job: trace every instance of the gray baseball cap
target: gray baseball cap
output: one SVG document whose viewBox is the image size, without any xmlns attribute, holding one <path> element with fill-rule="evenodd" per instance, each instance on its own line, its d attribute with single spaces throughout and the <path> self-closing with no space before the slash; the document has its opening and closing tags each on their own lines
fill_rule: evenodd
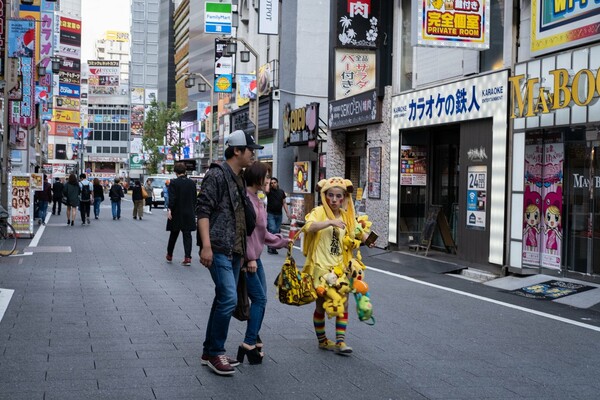
<svg viewBox="0 0 600 400">
<path fill-rule="evenodd" d="M 249 134 L 241 130 L 234 130 L 225 140 L 225 144 L 229 147 L 233 146 L 238 147 L 246 147 L 254 149 L 264 149 L 264 146 L 261 146 L 255 143 L 254 138 Z"/>
</svg>

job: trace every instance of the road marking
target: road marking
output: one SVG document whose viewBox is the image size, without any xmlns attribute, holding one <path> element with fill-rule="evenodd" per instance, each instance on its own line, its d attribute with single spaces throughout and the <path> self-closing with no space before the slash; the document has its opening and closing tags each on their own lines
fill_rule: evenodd
<svg viewBox="0 0 600 400">
<path fill-rule="evenodd" d="M 0 287 L 0 321 L 2 320 L 9 303 L 14 292 L 14 290 L 8 289 L 1 289 Z"/>
<path fill-rule="evenodd" d="M 422 281 L 406 276 L 379 269 L 371 267 L 367 267 L 369 270 L 396 277 L 411 282 L 416 283 L 434 288 L 465 296 L 513 309 L 562 322 L 595 331 L 600 332 L 600 327 L 583 323 L 569 319 L 538 311 L 492 299 L 462 291 Z"/>
</svg>

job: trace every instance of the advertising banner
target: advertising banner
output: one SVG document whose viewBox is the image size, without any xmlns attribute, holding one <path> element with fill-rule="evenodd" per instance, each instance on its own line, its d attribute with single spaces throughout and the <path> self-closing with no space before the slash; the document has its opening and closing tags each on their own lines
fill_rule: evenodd
<svg viewBox="0 0 600 400">
<path fill-rule="evenodd" d="M 294 162 L 293 189 L 293 193 L 311 193 L 312 189 L 311 184 L 311 172 L 310 168 L 311 164 L 309 161 Z"/>
<path fill-rule="evenodd" d="M 207 119 L 210 112 L 210 110 L 211 106 L 209 102 L 197 102 L 197 120 L 199 121 L 203 121 Z"/>
<path fill-rule="evenodd" d="M 145 89 L 143 88 L 132 88 L 131 91 L 130 96 L 131 100 L 131 104 L 144 104 L 145 93 Z"/>
<path fill-rule="evenodd" d="M 580 46 L 585 43 L 596 41 L 600 38 L 600 1 L 561 1 L 531 0 L 531 52 L 533 56 L 537 56 L 570 47 Z"/>
<path fill-rule="evenodd" d="M 33 193 L 31 187 L 31 178 L 29 174 L 11 174 L 9 180 L 9 217 L 9 221 L 14 228 L 18 236 L 33 236 Z"/>
<path fill-rule="evenodd" d="M 335 77 L 335 95 L 337 100 L 374 89 L 376 84 L 376 53 L 371 51 L 340 49 L 336 49 Z"/>
<path fill-rule="evenodd" d="M 150 105 L 153 101 L 157 101 L 158 97 L 158 90 L 156 89 L 152 89 L 146 88 L 145 91 L 145 99 L 144 101 L 146 105 Z"/>
<path fill-rule="evenodd" d="M 11 94 L 11 98 L 20 98 L 20 101 L 10 101 L 9 110 L 9 125 L 20 125 L 29 127 L 35 125 L 35 112 L 34 108 L 35 100 L 35 82 L 34 75 L 35 71 L 33 58 L 35 50 L 35 23 L 31 20 L 25 20 L 13 19 L 8 21 L 8 42 L 7 47 L 8 57 L 14 57 L 19 59 L 21 80 L 20 90 Z"/>
<path fill-rule="evenodd" d="M 427 148 L 424 146 L 401 146 L 401 167 L 400 184 L 406 186 L 427 186 Z"/>
<path fill-rule="evenodd" d="M 236 102 L 238 106 L 242 106 L 246 104 L 251 100 L 256 99 L 256 88 L 257 90 L 255 75 L 247 74 L 236 74 L 237 83 L 237 87 Z"/>
<path fill-rule="evenodd" d="M 337 35 L 336 34 L 337 42 L 336 47 L 353 48 L 376 48 L 378 43 L 380 22 L 380 6 L 381 0 L 348 0 L 346 1 L 339 1 L 337 7 Z"/>
<path fill-rule="evenodd" d="M 417 32 L 413 35 L 413 45 L 437 47 L 459 47 L 465 49 L 485 50 L 489 48 L 490 12 L 490 0 L 460 1 L 445 1 L 439 0 L 433 1 L 417 0 L 416 21 L 413 25 Z"/>
<path fill-rule="evenodd" d="M 215 57 L 214 80 L 214 92 L 219 93 L 232 93 L 232 81 L 234 61 L 234 57 L 225 55 L 224 52 L 228 41 L 221 39 L 215 39 Z"/>
</svg>

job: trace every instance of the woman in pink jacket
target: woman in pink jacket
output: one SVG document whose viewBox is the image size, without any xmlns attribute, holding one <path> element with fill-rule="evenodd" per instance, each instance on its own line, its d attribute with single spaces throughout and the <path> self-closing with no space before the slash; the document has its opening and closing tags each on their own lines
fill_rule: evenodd
<svg viewBox="0 0 600 400">
<path fill-rule="evenodd" d="M 267 300 L 267 288 L 264 270 L 260 257 L 265 244 L 272 248 L 285 248 L 291 240 L 267 232 L 267 216 L 264 204 L 257 196 L 257 192 L 265 187 L 265 183 L 269 168 L 266 164 L 257 161 L 251 166 L 245 169 L 244 176 L 246 183 L 247 194 L 254 207 L 256 215 L 256 226 L 252 234 L 247 237 L 246 260 L 246 273 L 248 296 L 251 302 L 250 315 L 243 343 L 239 346 L 237 358 L 241 364 L 246 355 L 250 364 L 260 364 L 263 358 L 262 343 L 258 335 L 262 324 Z"/>
</svg>

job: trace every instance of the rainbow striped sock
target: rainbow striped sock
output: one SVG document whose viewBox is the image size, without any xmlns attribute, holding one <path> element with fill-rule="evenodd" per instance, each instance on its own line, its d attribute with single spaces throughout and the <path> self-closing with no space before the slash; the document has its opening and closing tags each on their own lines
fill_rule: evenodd
<svg viewBox="0 0 600 400">
<path fill-rule="evenodd" d="M 348 314 L 346 311 L 343 316 L 344 317 L 336 317 L 336 344 L 338 344 L 345 341 L 345 336 L 347 327 L 348 319 Z"/>
<path fill-rule="evenodd" d="M 319 343 L 323 343 L 327 340 L 325 332 L 325 317 L 324 313 L 319 313 L 315 310 L 315 311 L 313 315 L 313 323 L 316 335 L 319 342 Z"/>
</svg>

